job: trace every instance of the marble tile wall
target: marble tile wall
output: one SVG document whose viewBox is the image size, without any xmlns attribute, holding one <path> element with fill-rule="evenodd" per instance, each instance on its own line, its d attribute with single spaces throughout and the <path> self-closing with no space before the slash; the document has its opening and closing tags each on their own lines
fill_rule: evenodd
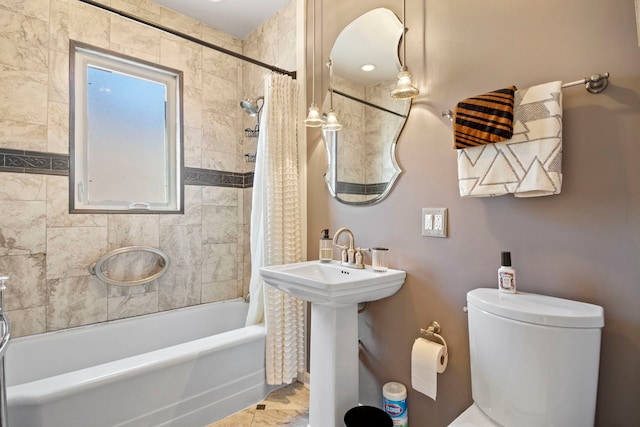
<svg viewBox="0 0 640 427">
<path fill-rule="evenodd" d="M 338 174 L 338 181 L 353 183 L 365 183 L 367 170 L 366 157 L 368 142 L 365 137 L 366 113 L 365 105 L 334 93 L 333 100 L 333 107 L 336 112 L 338 119 L 343 126 L 337 136 L 338 140 Z M 335 76 L 333 83 L 335 89 L 364 100 L 366 94 L 364 85 Z M 326 113 L 330 108 L 330 100 L 327 93 L 323 109 Z"/>
<path fill-rule="evenodd" d="M 285 6 L 259 28 L 243 40 L 243 54 L 250 57 L 286 70 L 296 70 L 297 66 L 296 53 L 296 32 L 297 0 L 290 0 Z M 264 78 L 271 72 L 250 63 L 243 63 L 242 76 L 243 81 L 241 98 L 256 98 L 264 95 Z M 251 271 L 250 256 L 250 220 L 252 192 L 252 187 L 244 189 L 243 200 L 246 207 L 243 212 L 244 216 L 243 240 L 245 257 L 243 266 L 244 284 L 243 295 L 247 293 Z M 242 153 L 256 153 L 258 138 L 248 138 L 242 132 Z M 249 128 L 254 129 L 256 119 L 242 112 L 242 129 Z M 245 161 L 243 172 L 253 172 L 255 164 Z"/>
<path fill-rule="evenodd" d="M 333 104 L 343 128 L 338 135 L 338 181 L 337 190 L 342 200 L 353 202 L 363 202 L 371 199 L 371 194 L 380 194 L 380 188 L 386 188 L 381 183 L 388 182 L 394 171 L 390 156 L 380 154 L 384 150 L 388 150 L 397 130 L 404 119 L 394 117 L 386 112 L 372 108 L 367 108 L 362 104 L 335 93 Z M 403 115 L 403 104 L 392 98 L 388 95 L 398 82 L 394 79 L 367 86 L 334 75 L 333 87 L 337 90 Z M 328 111 L 330 106 L 328 93 L 323 103 L 323 111 Z"/>
<path fill-rule="evenodd" d="M 396 137 L 397 131 L 405 119 L 380 110 L 372 109 L 367 109 L 365 137 L 368 142 L 366 156 L 368 165 L 366 183 L 379 183 L 388 182 L 395 172 L 389 155 L 381 155 L 382 150 L 389 150 L 389 141 L 393 141 Z M 405 102 L 411 101 L 399 101 L 393 98 L 389 94 L 397 86 L 397 79 L 393 78 L 367 87 L 365 99 L 369 102 L 400 114 L 404 114 Z"/>
<path fill-rule="evenodd" d="M 185 190 L 185 211 L 184 215 L 68 214 L 68 176 L 20 172 L 0 172 L 0 272 L 9 275 L 6 304 L 16 337 L 243 296 L 248 288 L 250 188 L 186 185 Z M 68 49 L 70 39 L 184 70 L 185 167 L 243 173 L 253 170 L 244 160 L 245 144 L 255 151 L 255 142 L 242 138 L 246 119 L 237 104 L 244 94 L 261 92 L 261 70 L 247 71 L 248 65 L 237 59 L 73 0 L 4 0 L 0 6 L 0 142 L 0 149 L 26 150 L 68 155 L 69 121 Z M 295 43 L 282 43 L 295 35 L 295 0 L 272 18 L 255 34 L 243 42 L 147 0 L 102 0 L 107 5 L 241 53 L 289 69 L 295 69 Z M 89 273 L 87 267 L 108 251 L 128 245 L 146 245 L 161 248 L 171 258 L 171 268 L 163 277 L 148 284 L 129 287 L 108 286 Z M 110 272 L 125 280 L 148 271 L 150 259 L 144 257 L 119 260 L 128 266 L 109 266 Z"/>
</svg>

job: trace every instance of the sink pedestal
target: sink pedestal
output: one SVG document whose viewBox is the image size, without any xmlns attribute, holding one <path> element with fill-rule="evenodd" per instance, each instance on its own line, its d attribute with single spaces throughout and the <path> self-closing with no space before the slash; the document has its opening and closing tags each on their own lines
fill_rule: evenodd
<svg viewBox="0 0 640 427">
<path fill-rule="evenodd" d="M 310 396 L 309 419 L 309 427 L 338 427 L 344 425 L 343 416 L 351 408 L 357 406 L 359 402 L 358 323 L 357 304 L 338 306 L 338 307 L 312 303 L 311 310 Z"/>
<path fill-rule="evenodd" d="M 316 261 L 261 267 L 260 272 L 265 282 L 288 294 L 311 303 L 311 331 L 309 427 L 342 427 L 345 413 L 359 402 L 358 318 L 357 307 L 358 303 L 383 299 L 396 293 L 405 281 L 406 271 L 390 269 L 383 273 L 374 272 L 370 265 L 362 269 L 347 268 L 336 261 L 325 263 Z"/>
</svg>

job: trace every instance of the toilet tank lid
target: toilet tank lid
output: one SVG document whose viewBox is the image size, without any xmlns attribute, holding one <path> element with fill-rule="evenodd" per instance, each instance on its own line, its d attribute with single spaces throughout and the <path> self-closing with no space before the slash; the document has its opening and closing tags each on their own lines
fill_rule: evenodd
<svg viewBox="0 0 640 427">
<path fill-rule="evenodd" d="M 575 328 L 600 328 L 604 326 L 604 311 L 602 307 L 587 303 L 548 296 L 519 292 L 515 294 L 503 293 L 491 288 L 480 288 L 467 292 L 467 303 L 490 313 L 507 318 L 534 324 L 549 326 Z"/>
</svg>

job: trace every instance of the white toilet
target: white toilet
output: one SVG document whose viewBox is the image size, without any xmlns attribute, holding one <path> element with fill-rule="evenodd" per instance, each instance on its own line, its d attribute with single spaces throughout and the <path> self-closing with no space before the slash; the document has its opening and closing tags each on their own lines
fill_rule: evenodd
<svg viewBox="0 0 640 427">
<path fill-rule="evenodd" d="M 516 427 L 586 427 L 594 424 L 599 364 L 601 329 L 604 324 L 603 310 L 601 306 L 546 296 L 523 293 L 511 294 L 501 293 L 496 289 L 474 289 L 467 294 L 472 390 L 473 404 L 449 425 L 449 427 L 491 427 L 495 426 Z"/>
</svg>

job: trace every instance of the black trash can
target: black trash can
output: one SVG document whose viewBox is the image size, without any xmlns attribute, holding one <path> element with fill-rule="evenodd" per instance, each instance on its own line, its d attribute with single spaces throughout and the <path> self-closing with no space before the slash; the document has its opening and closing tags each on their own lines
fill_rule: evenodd
<svg viewBox="0 0 640 427">
<path fill-rule="evenodd" d="M 346 427 L 393 427 L 393 422 L 390 416 L 382 410 L 378 408 L 370 406 L 359 406 L 349 409 L 344 417 L 344 420 Z"/>
</svg>

